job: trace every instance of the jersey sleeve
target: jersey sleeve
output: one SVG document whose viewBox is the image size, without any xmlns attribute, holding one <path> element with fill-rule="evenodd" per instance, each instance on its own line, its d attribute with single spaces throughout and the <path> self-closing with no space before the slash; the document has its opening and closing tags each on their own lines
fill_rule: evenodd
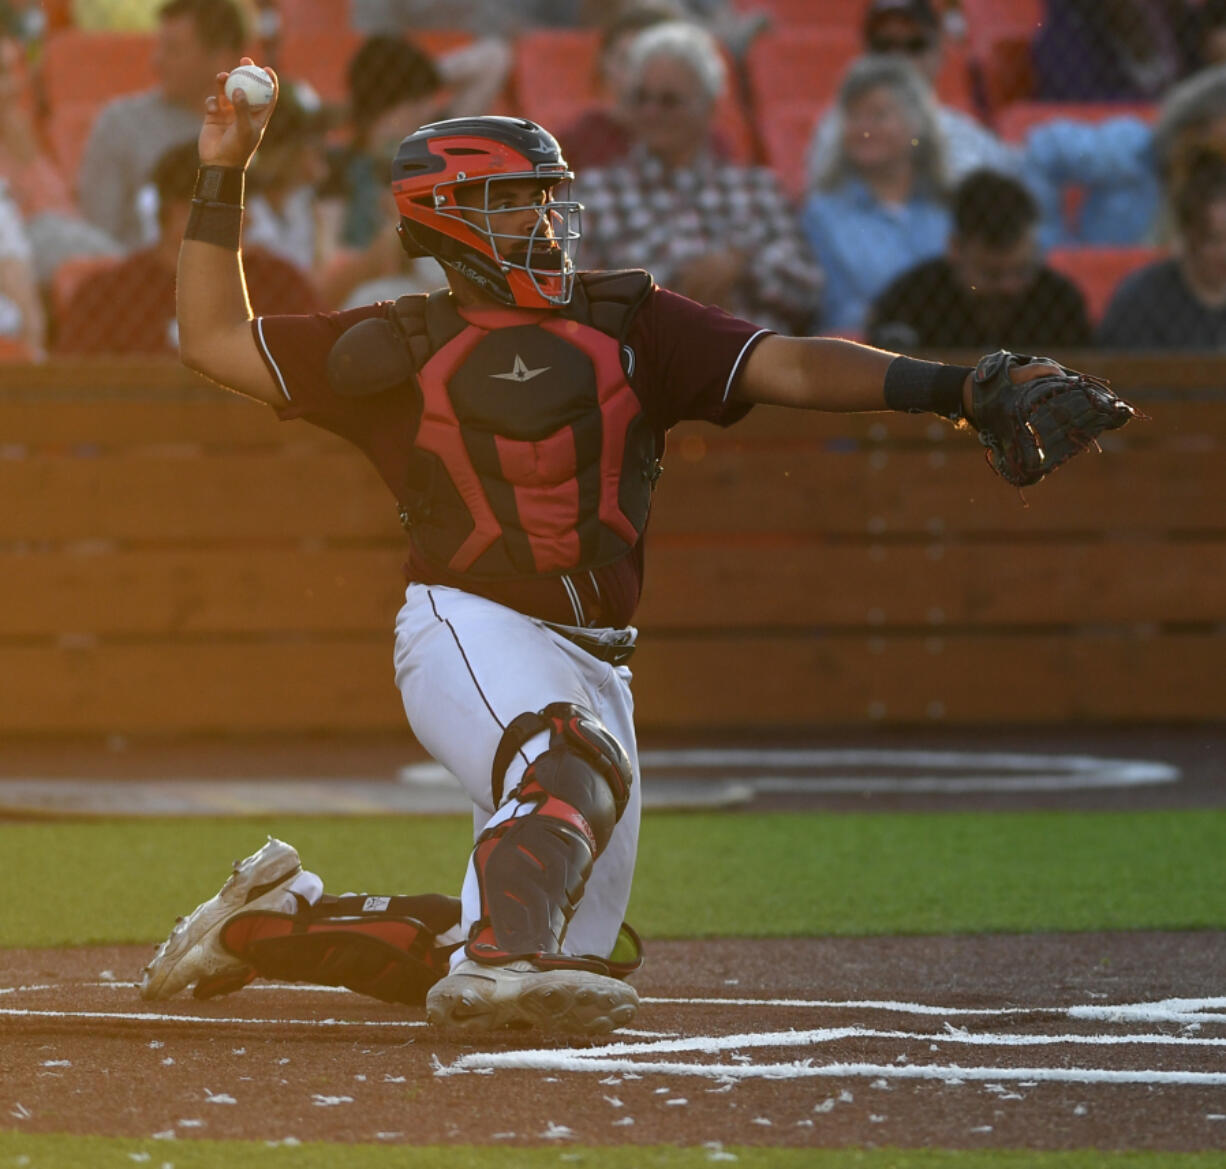
<svg viewBox="0 0 1226 1169">
<path fill-rule="evenodd" d="M 745 416 L 753 404 L 734 400 L 733 389 L 751 350 L 764 337 L 772 332 L 715 308 L 704 306 L 675 293 L 656 287 L 637 314 L 626 339 L 636 365 L 631 375 L 649 412 L 665 429 L 682 420 L 701 420 L 727 427 Z"/>
</svg>

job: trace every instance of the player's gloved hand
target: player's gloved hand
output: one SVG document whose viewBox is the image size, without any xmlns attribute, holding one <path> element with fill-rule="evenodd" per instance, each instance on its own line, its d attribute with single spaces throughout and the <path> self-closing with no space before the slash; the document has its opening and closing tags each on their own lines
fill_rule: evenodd
<svg viewBox="0 0 1226 1169">
<path fill-rule="evenodd" d="M 1077 454 L 1096 444 L 1097 435 L 1143 415 L 1113 392 L 1104 380 L 1071 370 L 1048 358 L 1025 356 L 1002 350 L 980 358 L 972 379 L 970 421 L 987 450 L 988 462 L 997 473 L 1018 488 L 1034 484 Z M 1023 370 L 1028 366 L 1050 367 L 1039 371 Z"/>
</svg>

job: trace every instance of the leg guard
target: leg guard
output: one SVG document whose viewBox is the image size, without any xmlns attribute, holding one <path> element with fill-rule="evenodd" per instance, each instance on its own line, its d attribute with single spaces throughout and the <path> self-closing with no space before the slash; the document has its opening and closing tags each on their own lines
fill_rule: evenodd
<svg viewBox="0 0 1226 1169">
<path fill-rule="evenodd" d="M 278 980 L 344 987 L 386 1002 L 422 1005 L 430 987 L 445 974 L 452 946 L 437 945 L 437 936 L 460 922 L 459 900 L 432 894 L 420 896 L 326 898 L 317 905 L 295 914 L 267 912 L 240 913 L 224 925 L 220 940 L 225 948 L 248 964 L 245 973 L 197 985 L 196 997 L 207 998 L 237 990 L 257 976 Z"/>
<path fill-rule="evenodd" d="M 581 898 L 594 861 L 604 849 L 628 802 L 633 773 L 629 756 L 609 731 L 581 706 L 556 702 L 537 714 L 520 715 L 508 729 L 496 755 L 493 779 L 495 796 L 499 797 L 506 766 L 526 741 L 542 731 L 550 731 L 549 748 L 529 765 L 507 803 L 511 814 L 498 818 L 477 840 L 472 858 L 481 896 L 481 916 L 472 929 L 466 951 L 469 957 L 484 963 L 502 963 L 525 957 L 538 961 L 559 954 L 567 927 Z"/>
</svg>

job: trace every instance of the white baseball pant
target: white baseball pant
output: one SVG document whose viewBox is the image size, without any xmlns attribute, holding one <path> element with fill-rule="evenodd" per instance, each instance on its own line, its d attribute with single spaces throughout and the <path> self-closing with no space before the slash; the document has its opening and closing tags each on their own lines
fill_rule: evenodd
<svg viewBox="0 0 1226 1169">
<path fill-rule="evenodd" d="M 505 729 L 518 714 L 541 711 L 553 701 L 583 705 L 618 739 L 633 763 L 634 777 L 629 803 L 605 850 L 599 855 L 563 943 L 563 953 L 610 955 L 629 902 L 639 834 L 641 796 L 629 668 L 602 662 L 538 621 L 494 602 L 451 588 L 412 583 L 396 621 L 395 676 L 411 728 L 425 749 L 459 780 L 473 803 L 474 839 L 496 815 L 509 816 L 515 808 L 509 798 L 528 763 L 547 749 L 547 732 L 528 740 L 504 776 L 502 808 L 494 808 L 491 780 L 492 762 Z M 475 871 L 470 859 L 461 894 L 463 937 L 481 914 Z M 462 948 L 452 962 L 464 957 Z"/>
</svg>

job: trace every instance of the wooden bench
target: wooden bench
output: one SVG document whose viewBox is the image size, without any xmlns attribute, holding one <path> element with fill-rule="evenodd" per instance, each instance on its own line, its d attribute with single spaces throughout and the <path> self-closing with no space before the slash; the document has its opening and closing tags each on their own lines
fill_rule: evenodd
<svg viewBox="0 0 1226 1169">
<path fill-rule="evenodd" d="M 1226 392 L 1226 359 L 1067 354 L 1069 361 L 1105 374 L 1152 417 L 1106 437 L 1103 456 L 1088 455 L 1022 496 L 987 471 L 979 444 L 932 419 L 890 415 L 833 416 L 759 409 L 731 430 L 688 424 L 673 432 L 650 535 L 640 651 L 634 663 L 639 724 L 687 730 L 858 724 L 1212 720 L 1226 717 Z M 391 675 L 392 624 L 402 593 L 403 540 L 391 498 L 364 459 L 334 437 L 214 389 L 171 363 L 89 361 L 0 370 L 0 735 L 364 732 L 401 729 L 404 719 Z"/>
</svg>

